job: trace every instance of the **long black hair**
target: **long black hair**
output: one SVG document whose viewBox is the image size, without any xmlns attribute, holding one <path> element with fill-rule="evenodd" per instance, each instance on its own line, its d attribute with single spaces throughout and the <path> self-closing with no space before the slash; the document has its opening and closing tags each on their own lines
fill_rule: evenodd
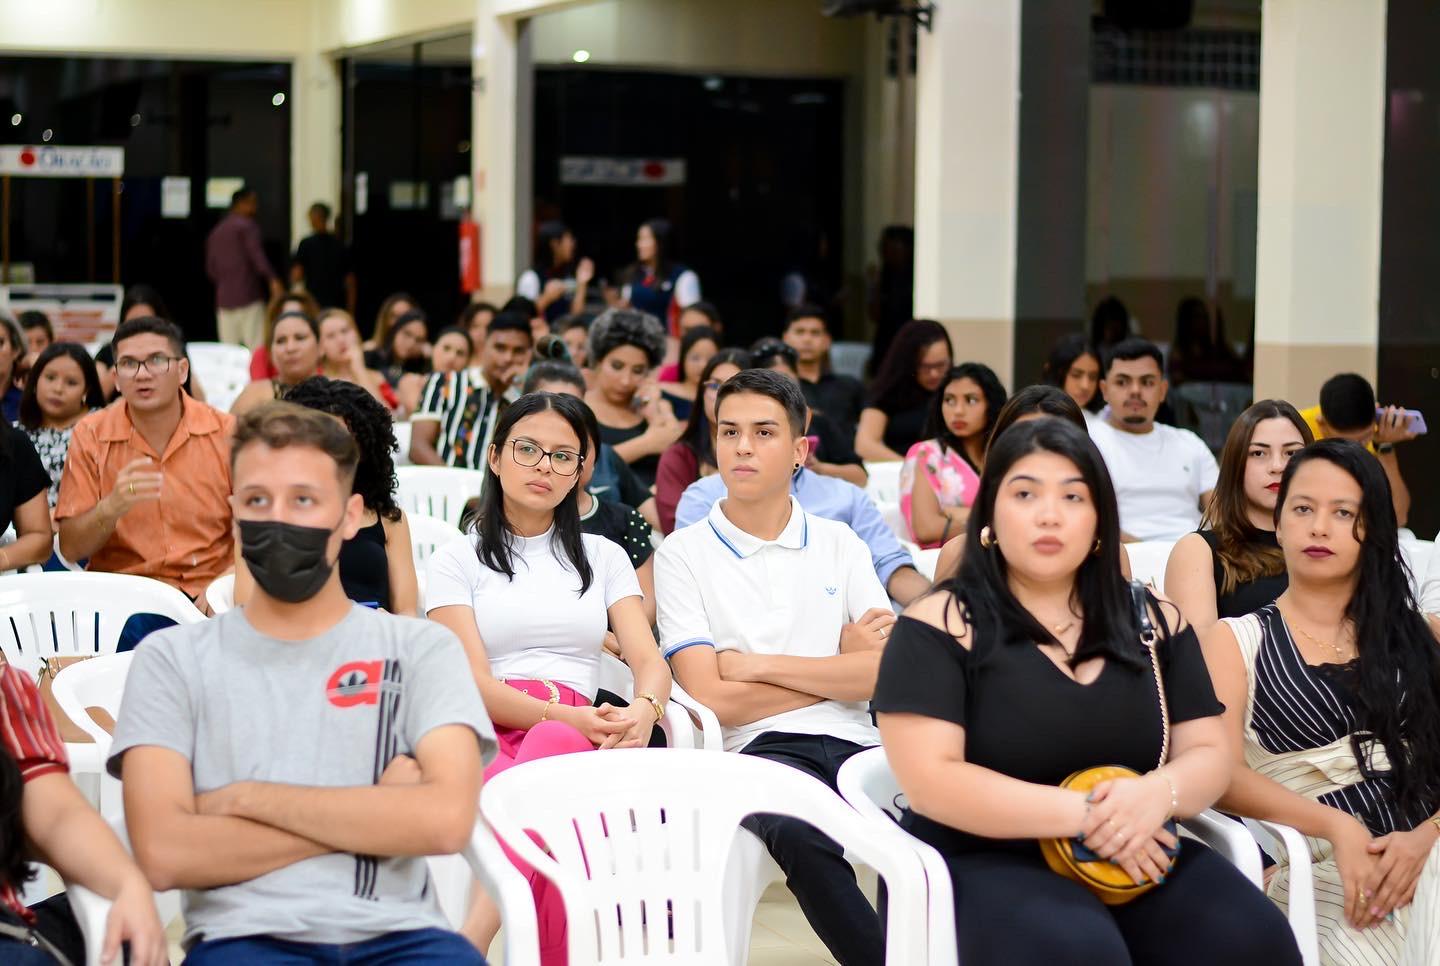
<svg viewBox="0 0 1440 966">
<path fill-rule="evenodd" d="M 1355 589 L 1344 612 L 1355 628 L 1358 659 L 1359 725 L 1384 743 L 1391 765 L 1391 777 L 1400 813 L 1412 824 L 1424 820 L 1440 803 L 1440 690 L 1440 650 L 1430 626 L 1420 612 L 1412 590 L 1409 569 L 1401 553 L 1390 487 L 1381 464 L 1359 444 L 1339 438 L 1324 438 L 1292 456 L 1283 474 L 1274 517 L 1278 529 L 1288 492 L 1299 468 L 1320 459 L 1344 471 L 1360 485 L 1362 499 L 1353 530 L 1360 547 Z"/>
<path fill-rule="evenodd" d="M 980 467 L 975 466 L 965 447 L 963 440 L 951 431 L 943 416 L 944 397 L 949 386 L 960 379 L 970 379 L 979 387 L 985 399 L 987 408 L 984 427 L 977 433 L 983 445 L 989 440 L 1007 399 L 1007 393 L 1001 381 L 991 368 L 981 363 L 968 362 L 951 368 L 932 398 L 927 418 L 926 438 L 938 439 L 946 447 L 957 453 L 978 472 Z"/>
<path fill-rule="evenodd" d="M 478 537 L 477 554 L 482 564 L 491 570 L 504 574 L 512 582 L 515 575 L 513 543 L 514 534 L 505 515 L 503 489 L 498 475 L 486 460 L 486 478 L 478 512 L 471 526 Z M 541 412 L 554 411 L 567 422 L 578 440 L 581 460 L 589 459 L 590 453 L 589 433 L 579 401 L 570 395 L 536 391 L 523 396 L 504 410 L 492 437 L 491 452 L 502 459 L 515 426 L 522 419 Z M 579 484 L 577 472 L 574 486 L 554 509 L 552 549 L 558 558 L 561 549 L 580 579 L 580 597 L 587 592 L 594 576 L 584 550 L 576 490 Z"/>
<path fill-rule="evenodd" d="M 726 364 L 734 365 L 742 371 L 750 367 L 750 354 L 747 350 L 736 348 L 721 349 L 707 363 L 702 372 L 695 402 L 691 409 L 689 419 L 680 441 L 695 453 L 699 465 L 716 466 L 714 451 L 714 428 L 705 412 L 704 399 L 705 385 L 719 366 Z"/>
<path fill-rule="evenodd" d="M 8 750 L 0 748 L 0 883 L 8 886 L 19 892 L 27 882 L 35 878 L 36 872 L 27 860 L 28 847 L 23 821 L 22 807 L 24 784 L 17 762 Z"/>
<path fill-rule="evenodd" d="M 911 320 L 898 329 L 879 367 L 872 389 L 870 405 L 891 414 L 915 408 L 924 404 L 930 396 L 917 381 L 916 375 L 921 355 L 934 343 L 943 341 L 953 358 L 953 349 L 948 333 L 939 323 L 932 320 Z"/>
<path fill-rule="evenodd" d="M 1101 353 L 1091 345 L 1083 334 L 1072 334 L 1059 339 L 1054 345 L 1042 369 L 1042 377 L 1047 384 L 1063 389 L 1067 376 L 1075 361 L 1088 354 L 1096 360 L 1097 378 L 1101 364 Z M 1103 399 L 1098 386 L 1084 409 L 1098 413 L 1103 406 Z"/>
<path fill-rule="evenodd" d="M 348 381 L 316 376 L 305 379 L 284 396 L 289 402 L 336 416 L 343 420 L 355 439 L 360 455 L 352 490 L 361 496 L 365 508 L 392 522 L 399 521 L 403 512 L 394 498 L 398 483 L 392 454 L 397 447 L 392 418 L 387 409 L 364 388 Z"/>
<path fill-rule="evenodd" d="M 1058 418 L 1069 422 L 1082 430 L 1089 432 L 1082 410 L 1074 400 L 1060 388 L 1049 385 L 1033 385 L 1019 390 L 1001 408 L 990 430 L 990 435 L 987 441 L 987 452 L 997 438 L 1018 421 L 1032 415 Z"/>
<path fill-rule="evenodd" d="M 1058 643 L 1053 634 L 1018 601 L 1008 586 L 1006 561 L 998 546 L 984 547 L 979 540 L 983 527 L 994 529 L 994 511 L 1000 484 L 1016 462 L 1035 452 L 1052 453 L 1073 462 L 1089 492 L 1097 515 L 1095 536 L 1099 541 L 1099 550 L 1088 555 L 1076 573 L 1070 604 L 1084 617 L 1080 638 L 1071 662 L 1072 666 L 1102 655 L 1137 670 L 1149 666 L 1148 656 L 1141 642 L 1129 588 L 1120 570 L 1119 546 L 1120 524 L 1114 488 L 1102 457 L 1084 430 L 1060 419 L 1041 419 L 1013 425 L 993 441 L 967 525 L 965 548 L 958 573 L 938 587 L 953 594 L 964 619 L 986 642 L 1019 644 Z M 1170 637 L 1166 621 L 1157 621 L 1157 631 L 1163 641 Z"/>
<path fill-rule="evenodd" d="M 98 409 L 106 404 L 95 363 L 83 346 L 75 343 L 60 342 L 52 344 L 42 351 L 28 373 L 18 411 L 18 423 L 27 429 L 35 430 L 40 428 L 44 417 L 38 401 L 38 384 L 45 368 L 53 361 L 61 357 L 67 357 L 75 361 L 81 371 L 85 387 L 83 406 L 87 409 Z"/>
<path fill-rule="evenodd" d="M 551 220 L 539 224 L 536 235 L 533 268 L 542 283 L 547 280 L 562 276 L 559 270 L 569 266 L 555 263 L 552 244 L 572 232 L 564 222 L 557 220 Z"/>
</svg>

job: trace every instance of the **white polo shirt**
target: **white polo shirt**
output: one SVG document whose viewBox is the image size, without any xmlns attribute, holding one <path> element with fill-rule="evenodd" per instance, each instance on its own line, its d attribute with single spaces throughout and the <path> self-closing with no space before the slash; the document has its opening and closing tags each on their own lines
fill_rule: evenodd
<svg viewBox="0 0 1440 966">
<path fill-rule="evenodd" d="M 808 657 L 829 657 L 838 654 L 841 629 L 875 607 L 890 609 L 889 597 L 878 580 L 867 545 L 843 524 L 806 513 L 792 495 L 790 520 L 776 541 L 765 541 L 737 528 L 723 513 L 724 500 L 715 502 L 706 519 L 669 535 L 655 554 L 655 580 L 660 642 L 667 659 L 688 647 L 706 646 L 721 650 Z M 723 730 L 726 751 L 737 751 L 764 732 L 827 735 L 870 746 L 880 742 L 865 702 L 827 701 Z"/>
</svg>

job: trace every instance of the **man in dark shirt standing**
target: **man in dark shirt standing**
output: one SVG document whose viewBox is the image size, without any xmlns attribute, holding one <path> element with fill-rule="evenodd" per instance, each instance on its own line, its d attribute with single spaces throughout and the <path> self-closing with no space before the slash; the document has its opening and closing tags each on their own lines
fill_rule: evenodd
<svg viewBox="0 0 1440 966">
<path fill-rule="evenodd" d="M 216 288 L 217 326 L 220 341 L 255 348 L 262 344 L 268 283 L 269 297 L 279 296 L 283 289 L 262 250 L 260 232 L 255 216 L 258 209 L 258 196 L 254 190 L 243 186 L 234 193 L 229 213 L 211 232 L 206 242 L 206 272 Z"/>
<path fill-rule="evenodd" d="M 329 206 L 320 201 L 311 205 L 308 214 L 313 234 L 301 240 L 296 250 L 290 272 L 291 283 L 302 283 L 322 308 L 343 307 L 354 317 L 356 300 L 356 281 L 345 245 L 329 228 L 331 213 Z"/>
<path fill-rule="evenodd" d="M 863 387 L 857 379 L 830 371 L 828 355 L 832 342 L 823 310 L 814 305 L 799 305 L 790 311 L 783 334 L 783 342 L 795 351 L 797 358 L 796 371 L 807 402 L 816 412 L 823 414 L 843 432 L 853 437 L 863 403 Z"/>
</svg>

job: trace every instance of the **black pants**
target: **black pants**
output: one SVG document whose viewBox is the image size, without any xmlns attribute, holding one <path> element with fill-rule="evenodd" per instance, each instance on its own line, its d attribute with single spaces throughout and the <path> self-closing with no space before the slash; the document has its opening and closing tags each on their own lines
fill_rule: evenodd
<svg viewBox="0 0 1440 966">
<path fill-rule="evenodd" d="M 813 929 L 841 966 L 877 966 L 885 961 L 882 921 L 861 890 L 840 845 L 803 820 L 760 813 L 744 820 L 743 826 L 760 838 L 786 876 L 786 883 Z M 740 753 L 773 760 L 810 774 L 834 790 L 840 765 L 865 747 L 833 737 L 770 732 L 759 736 Z"/>
<path fill-rule="evenodd" d="M 1106 907 L 1085 888 L 1049 870 L 1036 848 L 1033 856 L 999 850 L 948 856 L 953 881 L 960 963 L 971 966 L 1193 966 L 1299 966 L 1302 960 L 1285 916 L 1228 861 L 1195 841 L 1184 840 L 1174 871 L 1163 884 L 1124 906 Z"/>
<path fill-rule="evenodd" d="M 631 703 L 626 701 L 618 695 L 603 689 L 598 689 L 593 705 L 595 707 L 608 703 L 617 708 L 622 707 L 629 707 Z M 658 722 L 652 727 L 652 733 L 647 747 L 658 748 L 667 747 L 667 740 L 664 732 Z"/>
</svg>

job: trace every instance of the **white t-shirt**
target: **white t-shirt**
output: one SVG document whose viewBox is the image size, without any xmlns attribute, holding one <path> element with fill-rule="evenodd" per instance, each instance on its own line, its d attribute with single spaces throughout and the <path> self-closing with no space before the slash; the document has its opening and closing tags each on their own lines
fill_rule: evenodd
<svg viewBox="0 0 1440 966">
<path fill-rule="evenodd" d="M 427 565 L 426 611 L 449 605 L 471 606 L 493 674 L 498 678 L 551 679 L 593 699 L 596 693 L 600 658 L 608 622 L 608 607 L 629 596 L 643 596 L 633 567 L 620 547 L 602 536 L 582 534 L 582 544 L 592 570 L 592 583 L 584 595 L 578 595 L 580 581 L 559 543 L 552 544 L 553 529 L 538 537 L 514 537 L 514 581 L 480 562 L 474 536 L 461 536 L 437 549 Z"/>
<path fill-rule="evenodd" d="M 870 608 L 890 608 L 889 598 L 878 580 L 867 545 L 844 524 L 805 513 L 792 495 L 790 520 L 776 541 L 764 541 L 735 527 L 723 513 L 724 500 L 715 502 L 706 519 L 669 535 L 655 554 L 655 577 L 661 647 L 668 659 L 691 646 L 806 657 L 836 656 L 843 625 L 858 619 Z M 865 745 L 878 744 L 878 733 L 870 719 L 867 702 L 826 701 L 723 730 L 725 750 L 737 751 L 764 732 L 829 735 Z"/>
<path fill-rule="evenodd" d="M 1090 424 L 1090 436 L 1104 458 L 1116 491 L 1122 531 L 1140 540 L 1175 540 L 1198 529 L 1201 518 L 1199 496 L 1215 486 L 1219 469 L 1213 454 L 1195 433 L 1158 423 L 1146 434 L 1124 432 L 1101 420 Z"/>
</svg>

